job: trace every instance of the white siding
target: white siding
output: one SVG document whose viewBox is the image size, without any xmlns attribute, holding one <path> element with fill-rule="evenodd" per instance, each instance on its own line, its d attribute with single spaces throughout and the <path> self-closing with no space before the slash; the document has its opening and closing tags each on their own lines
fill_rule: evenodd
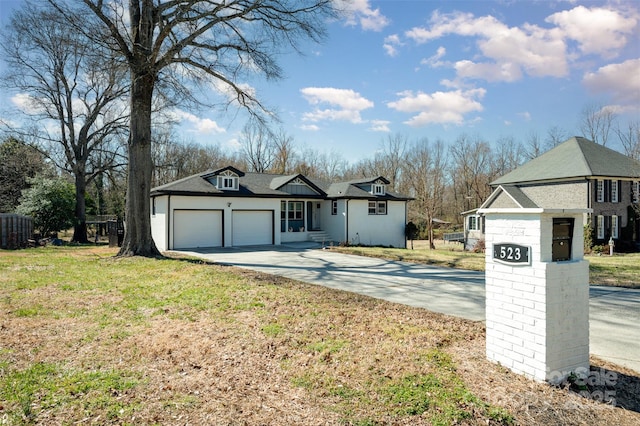
<svg viewBox="0 0 640 426">
<path fill-rule="evenodd" d="M 349 220 L 348 227 L 348 234 L 349 242 L 353 244 L 361 244 L 371 246 L 378 245 L 402 248 L 406 248 L 405 231 L 405 202 L 387 201 L 387 214 L 377 215 L 369 215 L 369 205 L 368 200 L 350 200 L 348 207 Z"/>
<path fill-rule="evenodd" d="M 168 196 L 155 197 L 155 209 L 152 209 L 151 222 L 151 227 L 152 237 L 159 251 L 165 251 L 168 249 L 167 234 L 167 226 Z M 154 202 L 152 199 L 152 207 Z"/>
</svg>

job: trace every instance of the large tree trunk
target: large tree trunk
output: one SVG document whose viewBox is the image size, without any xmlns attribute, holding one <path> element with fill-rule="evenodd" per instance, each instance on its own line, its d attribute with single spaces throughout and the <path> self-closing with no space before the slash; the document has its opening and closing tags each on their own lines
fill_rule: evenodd
<svg viewBox="0 0 640 426">
<path fill-rule="evenodd" d="M 150 192 L 152 168 L 153 164 L 151 154 L 151 109 L 154 84 L 154 77 L 148 73 L 140 75 L 134 72 L 132 75 L 130 133 L 128 145 L 128 175 L 125 217 L 125 232 L 122 246 L 117 256 L 132 256 L 159 257 L 160 254 L 151 236 L 150 206 Z"/>
<path fill-rule="evenodd" d="M 73 242 L 80 243 L 88 243 L 86 217 L 86 180 L 83 172 L 81 173 L 76 173 L 75 180 L 75 198 L 76 202 L 75 207 L 75 216 L 74 233 L 72 239 Z"/>
</svg>

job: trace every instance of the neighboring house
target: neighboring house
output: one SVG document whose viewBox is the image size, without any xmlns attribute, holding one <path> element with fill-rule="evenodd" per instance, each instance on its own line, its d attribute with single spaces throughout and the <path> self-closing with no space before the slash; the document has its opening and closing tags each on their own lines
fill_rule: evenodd
<svg viewBox="0 0 640 426">
<path fill-rule="evenodd" d="M 484 217 L 478 213 L 478 208 L 460 213 L 465 217 L 464 222 L 464 230 L 461 242 L 463 242 L 465 250 L 474 250 L 484 238 Z"/>
<path fill-rule="evenodd" d="M 561 208 L 585 208 L 593 210 L 586 218 L 593 228 L 594 244 L 606 244 L 612 237 L 619 247 L 640 242 L 640 228 L 638 209 L 640 194 L 640 162 L 608 148 L 581 137 L 574 137 L 490 183 L 495 191 L 483 205 L 490 203 L 492 207 L 534 207 L 554 209 Z"/>
<path fill-rule="evenodd" d="M 406 247 L 405 230 L 408 198 L 388 190 L 389 181 L 383 177 L 355 180 L 347 182 L 331 183 L 309 178 L 301 174 L 279 175 L 243 172 L 233 167 L 226 167 L 192 176 L 151 189 L 152 216 L 151 220 L 152 236 L 160 251 L 201 247 L 224 247 L 254 245 L 278 245 L 282 243 L 309 240 L 342 243 Z"/>
</svg>

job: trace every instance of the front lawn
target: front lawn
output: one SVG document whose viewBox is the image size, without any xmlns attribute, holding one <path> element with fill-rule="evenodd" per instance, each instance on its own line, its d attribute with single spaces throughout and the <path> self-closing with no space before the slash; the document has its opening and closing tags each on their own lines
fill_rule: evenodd
<svg viewBox="0 0 640 426">
<path fill-rule="evenodd" d="M 214 425 L 346 425 L 403 424 L 407 425 L 592 424 L 637 425 L 640 421 L 640 380 L 629 371 L 595 360 L 594 366 L 616 371 L 616 398 L 627 410 L 588 400 L 566 390 L 527 380 L 485 360 L 483 324 L 255 272 L 188 259 L 112 258 L 117 250 L 104 247 L 49 247 L 0 253 L 0 423 L 14 425 L 87 424 L 150 425 L 171 424 Z"/>
</svg>

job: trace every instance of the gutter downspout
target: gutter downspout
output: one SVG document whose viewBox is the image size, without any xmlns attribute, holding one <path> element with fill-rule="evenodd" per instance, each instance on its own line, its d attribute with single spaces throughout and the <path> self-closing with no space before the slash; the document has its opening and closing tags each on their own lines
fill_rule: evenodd
<svg viewBox="0 0 640 426">
<path fill-rule="evenodd" d="M 348 208 L 350 199 L 346 199 L 345 202 L 345 243 L 348 244 L 349 240 L 349 210 Z"/>
<path fill-rule="evenodd" d="M 170 201 L 171 195 L 168 195 L 167 206 L 167 242 L 166 247 L 167 245 L 167 250 L 173 249 L 172 245 L 170 245 L 170 235 L 171 215 L 171 205 Z"/>
<path fill-rule="evenodd" d="M 407 249 L 407 244 L 408 240 L 406 231 L 408 222 L 408 200 L 405 200 L 405 210 L 404 214 L 405 218 L 404 224 L 405 223 L 404 235 L 405 237 L 405 247 L 403 248 Z"/>
</svg>

